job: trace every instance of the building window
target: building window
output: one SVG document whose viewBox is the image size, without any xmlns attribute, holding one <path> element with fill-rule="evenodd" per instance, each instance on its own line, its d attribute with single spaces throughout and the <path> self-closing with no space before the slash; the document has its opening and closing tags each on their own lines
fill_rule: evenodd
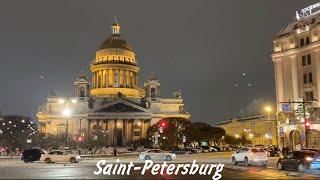
<svg viewBox="0 0 320 180">
<path fill-rule="evenodd" d="M 151 88 L 151 98 L 156 98 L 156 95 L 155 88 Z"/>
<path fill-rule="evenodd" d="M 80 87 L 79 92 L 79 97 L 85 97 L 85 91 L 84 87 Z"/>
<path fill-rule="evenodd" d="M 306 66 L 306 56 L 302 56 L 302 66 Z"/>
<path fill-rule="evenodd" d="M 309 37 L 306 37 L 306 45 L 310 44 L 310 41 Z"/>
<path fill-rule="evenodd" d="M 304 74 L 303 76 L 303 80 L 304 84 L 308 83 L 308 79 L 307 74 Z"/>
<path fill-rule="evenodd" d="M 311 92 L 306 92 L 306 101 L 313 101 L 314 100 L 313 95 L 313 91 L 309 91 Z"/>
<path fill-rule="evenodd" d="M 311 65 L 311 55 L 307 55 L 307 59 L 308 65 Z"/>
<path fill-rule="evenodd" d="M 313 82 L 312 73 L 308 73 L 309 79 L 309 83 L 312 83 Z"/>
<path fill-rule="evenodd" d="M 300 40 L 300 46 L 304 46 L 304 38 L 303 38 L 301 39 Z"/>
</svg>

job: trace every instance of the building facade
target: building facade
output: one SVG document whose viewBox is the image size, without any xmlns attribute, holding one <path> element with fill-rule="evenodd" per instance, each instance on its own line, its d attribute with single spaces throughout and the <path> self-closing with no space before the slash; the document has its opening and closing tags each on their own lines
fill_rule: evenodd
<svg viewBox="0 0 320 180">
<path fill-rule="evenodd" d="M 254 116 L 249 116 L 240 118 L 236 118 L 216 124 L 217 125 L 214 126 L 223 128 L 225 130 L 226 134 L 232 136 L 236 138 L 240 138 L 244 136 L 247 139 L 251 141 L 252 145 L 262 145 L 266 146 L 271 145 L 277 145 L 277 125 L 276 118 L 271 116 L 271 117 L 267 115 L 252 115 Z"/>
<path fill-rule="evenodd" d="M 160 97 L 160 83 L 158 79 L 152 76 L 144 83 L 143 87 L 139 87 L 139 74 L 140 70 L 134 50 L 120 35 L 120 25 L 116 21 L 111 27 L 112 31 L 112 35 L 101 44 L 90 66 L 92 77 L 90 86 L 89 80 L 84 75 L 80 75 L 74 83 L 75 91 L 74 97 L 68 98 L 60 97 L 54 93 L 51 93 L 37 114 L 40 124 L 40 131 L 45 134 L 59 134 L 68 132 L 68 136 L 72 138 L 82 137 L 86 139 L 97 139 L 96 133 L 99 132 L 104 134 L 105 141 L 106 145 L 127 145 L 135 141 L 146 137 L 148 128 L 162 119 L 179 118 L 187 120 L 190 118 L 190 114 L 185 111 L 182 97 L 180 92 L 174 93 L 174 97 L 170 99 L 164 99 Z"/>
<path fill-rule="evenodd" d="M 279 146 L 287 146 L 291 149 L 295 149 L 299 144 L 303 147 L 320 148 L 320 130 L 319 112 L 320 100 L 320 15 L 319 11 L 310 10 L 310 13 L 302 13 L 296 12 L 297 18 L 278 33 L 273 41 L 274 47 L 274 51 L 272 55 L 272 59 L 274 63 L 276 88 L 276 95 L 278 120 Z M 304 12 L 303 8 L 300 12 Z"/>
</svg>

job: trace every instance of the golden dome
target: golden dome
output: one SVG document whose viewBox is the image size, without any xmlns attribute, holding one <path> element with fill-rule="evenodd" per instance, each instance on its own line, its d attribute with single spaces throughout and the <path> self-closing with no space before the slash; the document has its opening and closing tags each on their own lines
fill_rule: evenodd
<svg viewBox="0 0 320 180">
<path fill-rule="evenodd" d="M 112 36 L 108 38 L 100 45 L 99 50 L 115 48 L 129 50 L 129 51 L 133 51 L 132 47 L 123 39 L 121 37 L 119 34 L 113 34 Z"/>
<path fill-rule="evenodd" d="M 96 53 L 96 57 L 93 63 L 90 68 L 92 73 L 92 88 L 90 92 L 92 96 L 103 97 L 114 97 L 119 95 L 119 93 L 126 97 L 131 98 L 139 98 L 143 96 L 143 95 L 140 91 L 138 80 L 139 68 L 137 65 L 136 57 L 134 52 L 131 46 L 125 40 L 121 38 L 120 33 L 120 27 L 119 23 L 115 22 L 111 27 L 112 31 L 112 35 L 108 38 L 100 45 L 99 49 Z"/>
</svg>

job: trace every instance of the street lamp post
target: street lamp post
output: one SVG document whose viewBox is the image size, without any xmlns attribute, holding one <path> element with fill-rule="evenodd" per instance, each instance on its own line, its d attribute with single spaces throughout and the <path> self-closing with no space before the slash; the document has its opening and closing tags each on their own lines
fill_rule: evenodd
<svg viewBox="0 0 320 180">
<path fill-rule="evenodd" d="M 68 130 L 69 132 L 69 119 L 72 114 L 71 109 L 69 107 L 69 102 L 70 100 L 68 99 L 64 100 L 66 99 L 60 99 L 59 102 L 61 104 L 65 103 L 66 100 L 66 108 L 63 110 L 63 114 L 66 118 L 66 127 L 65 134 L 66 138 L 65 141 L 65 146 L 68 147 L 68 143 L 69 139 L 68 138 L 69 134 Z M 73 99 L 72 98 L 71 103 L 75 104 L 73 103 L 76 103 L 76 101 L 77 100 Z"/>
<path fill-rule="evenodd" d="M 272 135 L 271 128 L 271 118 L 270 113 L 272 110 L 273 109 L 269 106 L 267 106 L 263 109 L 267 112 L 268 116 L 268 128 L 269 134 L 270 138 L 269 136 L 270 141 L 270 145 L 272 145 L 272 137 L 271 133 Z"/>
</svg>

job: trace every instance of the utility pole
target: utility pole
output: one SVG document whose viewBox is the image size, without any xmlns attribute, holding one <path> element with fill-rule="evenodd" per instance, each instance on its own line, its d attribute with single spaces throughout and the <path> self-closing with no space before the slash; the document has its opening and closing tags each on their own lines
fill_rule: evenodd
<svg viewBox="0 0 320 180">
<path fill-rule="evenodd" d="M 306 116 L 306 104 L 309 103 L 313 103 L 309 101 L 305 101 L 303 97 L 302 100 L 303 101 L 290 101 L 290 100 L 287 102 L 278 102 L 282 104 L 286 103 L 290 105 L 291 108 L 291 104 L 302 104 L 303 110 L 304 123 L 305 137 L 305 148 L 308 148 L 308 133 L 309 127 L 306 126 L 307 119 Z"/>
</svg>

